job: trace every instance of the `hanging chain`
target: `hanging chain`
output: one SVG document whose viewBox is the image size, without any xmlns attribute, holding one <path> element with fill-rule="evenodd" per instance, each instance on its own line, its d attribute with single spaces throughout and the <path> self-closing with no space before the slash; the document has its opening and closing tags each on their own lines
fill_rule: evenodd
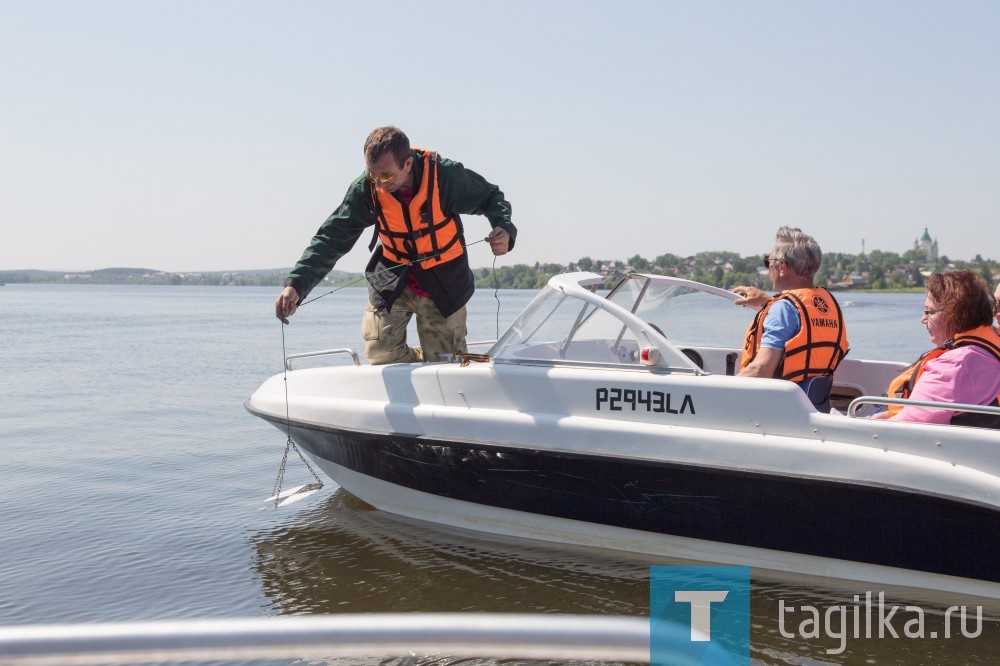
<svg viewBox="0 0 1000 666">
<path fill-rule="evenodd" d="M 282 355 L 284 372 L 283 377 L 286 412 L 286 443 L 273 491 L 273 496 L 275 500 L 275 509 L 279 504 L 280 500 L 279 496 L 285 472 L 288 457 L 289 449 L 295 450 L 301 460 L 318 484 L 318 489 L 323 487 L 323 483 L 312 467 L 295 444 L 291 437 L 291 428 L 288 395 L 287 366 L 285 362 L 286 355 L 286 347 L 284 331 L 284 323 L 280 322 L 282 329 Z"/>
<path fill-rule="evenodd" d="M 322 482 L 307 460 L 291 439 L 290 436 L 287 443 L 290 443 L 293 450 L 298 454 L 300 459 L 314 478 L 321 487 L 323 484 Z"/>
<path fill-rule="evenodd" d="M 285 470 L 291 439 L 289 438 L 286 443 L 284 453 L 280 464 L 279 469 L 272 493 L 275 503 L 275 508 L 277 508 L 280 500 L 278 496 L 280 492 Z"/>
</svg>

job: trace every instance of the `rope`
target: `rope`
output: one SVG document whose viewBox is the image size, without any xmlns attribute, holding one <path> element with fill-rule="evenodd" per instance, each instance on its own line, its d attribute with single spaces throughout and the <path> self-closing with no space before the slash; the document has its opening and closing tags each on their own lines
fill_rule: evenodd
<svg viewBox="0 0 1000 666">
<path fill-rule="evenodd" d="M 497 256 L 494 255 L 492 270 L 492 276 L 493 274 L 495 288 L 494 297 L 497 302 L 496 325 L 496 339 L 499 340 L 500 318 L 500 309 L 501 305 L 498 293 L 499 293 L 499 280 L 496 271 L 496 262 Z"/>
<path fill-rule="evenodd" d="M 380 271 L 376 271 L 370 275 L 364 275 L 336 287 L 330 291 L 300 303 L 299 308 L 345 288 L 366 280 L 370 277 L 374 277 L 386 272 L 393 270 L 395 268 L 387 268 Z M 415 264 L 435 258 L 441 255 L 445 251 L 442 251 L 435 254 L 426 256 L 410 263 Z M 466 248 L 486 241 L 486 239 L 483 239 L 466 244 Z M 496 258 L 494 256 L 494 278 L 495 276 L 495 262 Z"/>
</svg>

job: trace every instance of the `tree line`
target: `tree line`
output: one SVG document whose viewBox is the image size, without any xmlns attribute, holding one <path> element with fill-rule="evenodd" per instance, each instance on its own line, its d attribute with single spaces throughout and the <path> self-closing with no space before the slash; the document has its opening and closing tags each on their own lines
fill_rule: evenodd
<svg viewBox="0 0 1000 666">
<path fill-rule="evenodd" d="M 686 257 L 665 253 L 650 260 L 637 254 L 626 260 L 602 261 L 584 257 L 569 265 L 537 263 L 533 266 L 522 264 L 497 268 L 481 268 L 475 270 L 477 288 L 537 289 L 545 285 L 552 275 L 577 270 L 589 271 L 604 275 L 608 288 L 631 271 L 677 276 L 728 289 L 740 285 L 754 286 L 767 290 L 772 288 L 768 272 L 763 269 L 763 255 L 744 256 L 731 252 L 709 251 Z M 822 265 L 815 278 L 817 286 L 880 290 L 922 289 L 926 277 L 934 273 L 957 269 L 968 269 L 978 272 L 992 285 L 1000 278 L 1000 261 L 984 260 L 979 254 L 971 261 L 952 261 L 945 255 L 929 261 L 923 251 L 915 249 L 899 254 L 877 250 L 860 255 L 843 253 L 824 253 Z"/>
<path fill-rule="evenodd" d="M 477 288 L 538 289 L 544 286 L 552 275 L 571 271 L 591 271 L 604 276 L 608 288 L 631 271 L 677 276 L 728 289 L 738 285 L 756 286 L 766 290 L 772 287 L 767 271 L 763 270 L 762 255 L 742 256 L 735 252 L 708 251 L 685 257 L 667 253 L 648 260 L 638 254 L 626 260 L 602 260 L 586 257 L 567 265 L 552 263 L 518 264 L 494 269 L 487 267 L 473 269 Z M 928 274 L 956 269 L 969 269 L 979 272 L 992 286 L 1000 277 L 1000 262 L 977 255 L 972 261 L 952 261 L 946 255 L 930 261 L 921 250 L 915 249 L 899 254 L 877 250 L 865 254 L 825 253 L 815 281 L 818 286 L 883 290 L 921 289 Z M 69 275 L 52 271 L 0 271 L 0 283 L 66 283 L 237 286 L 282 286 L 288 269 L 185 273 L 172 273 L 143 269 L 110 268 Z M 359 286 L 364 286 L 357 273 L 332 271 L 323 285 L 341 284 L 357 280 Z"/>
</svg>

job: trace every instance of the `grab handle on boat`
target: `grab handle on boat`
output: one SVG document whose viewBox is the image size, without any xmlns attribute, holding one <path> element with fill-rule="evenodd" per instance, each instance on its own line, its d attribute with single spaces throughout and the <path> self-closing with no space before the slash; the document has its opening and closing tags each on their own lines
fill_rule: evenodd
<svg viewBox="0 0 1000 666">
<path fill-rule="evenodd" d="M 851 401 L 847 410 L 848 416 L 855 417 L 858 410 L 863 404 L 882 405 L 893 405 L 929 408 L 961 412 L 969 412 L 996 415 L 1000 415 L 1000 407 L 955 403 L 947 403 L 894 398 L 890 398 L 883 396 L 860 396 Z"/>
<path fill-rule="evenodd" d="M 333 355 L 342 354 L 348 354 L 352 357 L 354 365 L 361 365 L 358 354 L 353 350 L 349 348 L 339 348 L 335 349 L 301 353 L 289 355 L 285 357 L 285 366 L 286 370 L 292 370 L 292 360 L 296 359 Z"/>
</svg>

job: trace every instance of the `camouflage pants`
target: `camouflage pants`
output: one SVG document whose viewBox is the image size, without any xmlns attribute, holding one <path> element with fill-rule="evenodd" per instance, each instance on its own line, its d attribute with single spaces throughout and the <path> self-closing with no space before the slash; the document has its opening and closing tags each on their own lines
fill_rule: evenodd
<svg viewBox="0 0 1000 666">
<path fill-rule="evenodd" d="M 443 356 L 457 351 L 466 352 L 467 312 L 465 307 L 448 317 L 443 317 L 431 298 L 416 296 L 408 286 L 393 304 L 391 311 L 375 308 L 371 303 L 367 304 L 362 323 L 362 334 L 365 341 L 365 355 L 372 365 L 381 364 L 446 360 Z M 407 328 L 412 315 L 416 315 L 416 326 L 420 347 L 409 347 L 407 343 Z"/>
</svg>

